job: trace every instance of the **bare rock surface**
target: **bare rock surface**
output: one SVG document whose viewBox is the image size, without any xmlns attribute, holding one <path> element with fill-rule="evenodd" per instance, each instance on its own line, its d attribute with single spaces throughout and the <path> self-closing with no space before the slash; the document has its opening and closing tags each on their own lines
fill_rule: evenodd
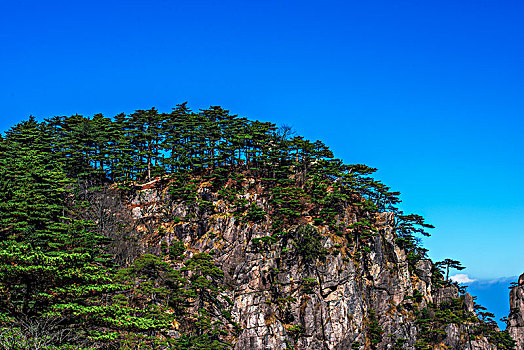
<svg viewBox="0 0 524 350">
<path fill-rule="evenodd" d="M 294 253 L 296 244 L 289 240 L 279 240 L 269 244 L 260 244 L 260 240 L 269 240 L 271 233 L 271 217 L 256 224 L 240 221 L 230 213 L 226 205 L 205 189 L 200 189 L 200 194 L 213 203 L 214 211 L 210 213 L 196 211 L 196 219 L 191 224 L 181 219 L 192 209 L 183 205 L 167 206 L 168 196 L 159 189 L 149 188 L 138 190 L 129 207 L 130 213 L 144 233 L 152 235 L 161 227 L 164 236 L 150 240 L 158 243 L 163 240 L 168 246 L 173 239 L 183 241 L 192 252 L 212 252 L 216 263 L 224 272 L 224 283 L 229 288 L 227 292 L 232 301 L 232 317 L 243 329 L 233 342 L 236 350 L 305 349 L 416 349 L 420 333 L 416 313 L 433 303 L 444 303 L 460 297 L 456 287 L 435 288 L 432 284 L 432 261 L 421 259 L 411 266 L 406 252 L 397 244 L 394 228 L 395 216 L 386 212 L 377 219 L 377 233 L 367 242 L 368 252 L 358 257 L 343 246 L 342 238 L 332 234 L 324 227 L 317 228 L 322 232 L 322 245 L 327 253 L 311 262 Z M 483 336 L 471 337 L 468 326 L 451 323 L 446 327 L 441 349 L 498 349 Z M 509 332 L 522 344 L 524 340 L 524 315 L 519 311 L 511 315 Z M 521 285 L 511 291 L 512 308 L 524 310 L 524 274 L 519 281 Z M 264 209 L 270 207 L 265 198 L 246 195 Z M 464 300 L 467 310 L 473 313 L 473 298 L 467 294 Z M 349 210 L 341 215 L 349 225 L 356 219 Z M 381 330 L 381 337 L 373 338 L 372 330 L 375 323 Z M 303 225 L 311 225 L 305 220 Z"/>
</svg>

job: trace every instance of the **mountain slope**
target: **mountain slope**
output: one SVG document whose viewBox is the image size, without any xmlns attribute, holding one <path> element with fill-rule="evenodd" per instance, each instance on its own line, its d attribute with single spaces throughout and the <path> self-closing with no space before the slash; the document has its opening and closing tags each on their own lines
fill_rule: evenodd
<svg viewBox="0 0 524 350">
<path fill-rule="evenodd" d="M 219 106 L 193 113 L 183 104 L 164 114 L 154 109 L 113 117 L 57 117 L 38 123 L 33 117 L 11 128 L 0 141 L 0 290 L 1 347 L 30 348 L 36 340 L 46 349 L 94 348 L 115 349 L 294 349 L 430 349 L 435 348 L 488 349 L 511 349 L 514 345 L 507 332 L 500 332 L 490 314 L 475 305 L 472 297 L 444 278 L 445 263 L 437 264 L 428 259 L 419 237 L 432 227 L 420 216 L 398 210 L 399 194 L 370 176 L 376 170 L 363 165 L 343 165 L 321 141 L 311 142 L 293 134 L 290 129 L 233 116 Z"/>
</svg>

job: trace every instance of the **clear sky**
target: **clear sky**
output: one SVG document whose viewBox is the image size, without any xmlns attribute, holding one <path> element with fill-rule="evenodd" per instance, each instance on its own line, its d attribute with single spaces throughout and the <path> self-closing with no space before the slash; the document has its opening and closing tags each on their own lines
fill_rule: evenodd
<svg viewBox="0 0 524 350">
<path fill-rule="evenodd" d="M 349 163 L 363 163 L 380 169 L 376 177 L 402 193 L 404 211 L 421 214 L 437 227 L 425 242 L 433 259 L 453 258 L 461 261 L 472 278 L 490 279 L 523 273 L 524 167 L 524 27 L 523 23 L 524 1 L 447 0 L 439 1 L 239 1 L 153 1 L 29 1 L 1 1 L 0 6 L 0 131 L 32 114 L 38 118 L 75 114 L 93 115 L 100 112 L 108 116 L 154 106 L 165 112 L 176 104 L 186 101 L 195 109 L 218 104 L 241 116 L 293 126 L 302 135 L 312 140 L 321 139 L 333 149 L 336 156 Z"/>
</svg>

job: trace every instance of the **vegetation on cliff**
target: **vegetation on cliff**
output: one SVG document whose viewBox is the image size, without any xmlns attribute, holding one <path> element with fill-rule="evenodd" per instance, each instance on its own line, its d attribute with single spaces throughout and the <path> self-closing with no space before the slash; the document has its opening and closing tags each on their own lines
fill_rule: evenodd
<svg viewBox="0 0 524 350">
<path fill-rule="evenodd" d="M 293 134 L 292 129 L 237 117 L 217 106 L 194 113 L 181 103 L 170 113 L 160 113 L 155 109 L 135 111 L 132 115 L 55 117 L 41 122 L 31 118 L 12 127 L 0 140 L 0 348 L 13 349 L 125 348 L 134 349 L 226 349 L 232 346 L 242 329 L 232 316 L 232 304 L 222 270 L 215 263 L 212 251 L 198 251 L 177 238 L 154 241 L 155 237 L 166 237 L 164 222 L 174 227 L 188 227 L 198 237 L 215 234 L 205 224 L 210 214 L 218 214 L 234 218 L 239 225 L 250 226 L 266 222 L 270 228 L 268 235 L 253 238 L 251 242 L 262 255 L 279 245 L 282 259 L 297 259 L 308 268 L 329 255 L 338 255 L 367 269 L 381 213 L 393 213 L 396 244 L 406 253 L 411 270 L 427 255 L 418 238 L 432 228 L 420 215 L 402 213 L 398 208 L 399 194 L 372 177 L 374 169 L 364 165 L 345 165 L 321 141 L 311 142 Z M 416 293 L 403 306 L 412 313 L 418 328 L 417 348 L 428 349 L 442 342 L 448 324 L 467 324 L 471 326 L 471 338 L 485 336 L 500 349 L 511 349 L 513 345 L 506 332 L 498 332 L 489 314 L 467 312 L 463 296 L 437 304 L 423 304 Z M 153 218 L 123 216 L 117 207 L 133 207 L 131 200 L 137 189 L 155 187 L 165 195 L 162 210 Z M 389 336 L 382 331 L 374 310 L 369 311 L 367 323 L 366 343 L 353 343 L 353 348 L 364 346 L 374 348 Z M 433 264 L 433 288 L 449 288 L 448 268 L 462 268 L 457 261 L 446 261 Z M 272 298 L 266 301 L 285 315 L 292 297 L 279 293 L 276 278 Z M 302 325 L 286 322 L 291 347 L 305 332 Z M 319 282 L 315 277 L 297 281 L 302 294 L 312 294 Z M 337 243 L 328 248 L 323 244 L 326 234 L 337 238 Z M 402 348 L 405 339 L 389 339 L 398 348 Z M 348 210 L 353 216 L 351 221 L 343 219 Z M 263 207 L 256 197 L 268 199 Z"/>
</svg>

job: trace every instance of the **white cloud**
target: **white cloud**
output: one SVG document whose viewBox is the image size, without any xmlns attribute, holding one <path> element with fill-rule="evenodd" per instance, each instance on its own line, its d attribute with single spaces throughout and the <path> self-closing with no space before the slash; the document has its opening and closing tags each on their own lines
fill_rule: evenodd
<svg viewBox="0 0 524 350">
<path fill-rule="evenodd" d="M 462 284 L 474 282 L 476 281 L 475 279 L 471 279 L 467 274 L 457 274 L 455 275 L 450 277 L 451 280 L 456 282 L 460 284 Z"/>
</svg>

